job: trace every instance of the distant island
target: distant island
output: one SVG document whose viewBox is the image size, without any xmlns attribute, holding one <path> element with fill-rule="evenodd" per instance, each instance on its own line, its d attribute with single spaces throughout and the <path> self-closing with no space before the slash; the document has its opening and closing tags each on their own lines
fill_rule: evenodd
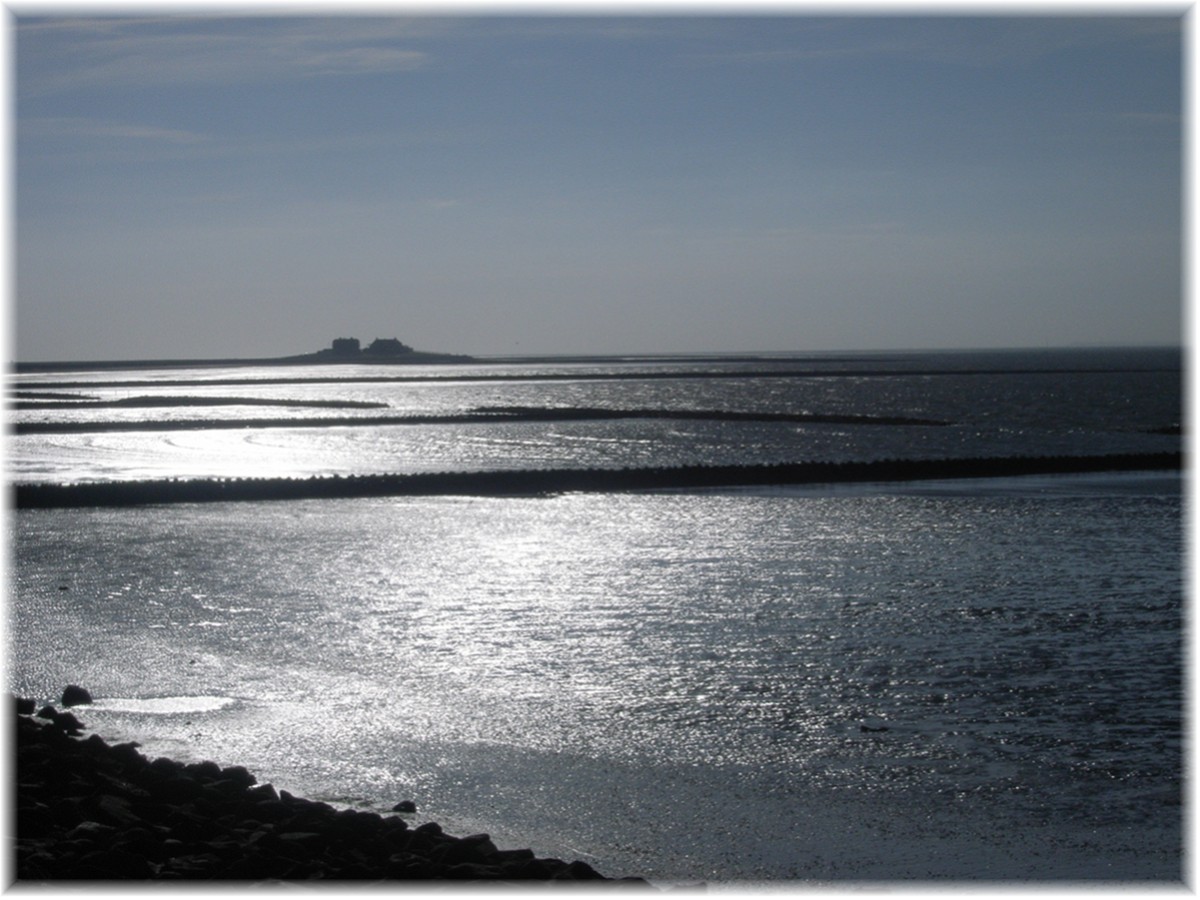
<svg viewBox="0 0 1200 900">
<path fill-rule="evenodd" d="M 467 355 L 423 352 L 417 350 L 395 338 L 376 338 L 364 348 L 356 337 L 340 337 L 333 339 L 330 347 L 312 353 L 278 359 L 274 362 L 287 364 L 336 363 L 426 363 L 449 362 L 473 362 L 474 358 Z"/>
<path fill-rule="evenodd" d="M 15 362 L 12 369 L 16 373 L 50 372 L 77 369 L 180 368 L 203 367 L 335 364 L 414 364 L 473 363 L 476 358 L 466 355 L 418 351 L 396 338 L 377 338 L 364 348 L 357 338 L 338 337 L 333 340 L 331 346 L 311 353 L 283 357 L 265 358 L 238 358 L 173 360 L 163 359 L 34 362 Z"/>
</svg>

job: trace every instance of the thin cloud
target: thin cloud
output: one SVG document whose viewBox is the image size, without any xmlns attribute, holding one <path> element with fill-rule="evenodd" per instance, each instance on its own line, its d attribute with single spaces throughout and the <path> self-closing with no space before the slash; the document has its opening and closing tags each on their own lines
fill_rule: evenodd
<svg viewBox="0 0 1200 900">
<path fill-rule="evenodd" d="M 50 117 L 22 121 L 18 124 L 20 138 L 88 140 L 111 140 L 188 145 L 203 143 L 209 140 L 208 136 L 194 131 L 161 127 L 143 124 L 113 123 L 84 118 L 60 117 Z"/>
<path fill-rule="evenodd" d="M 304 62 L 305 68 L 315 74 L 357 74 L 395 72 L 419 68 L 425 60 L 425 54 L 418 51 L 409 51 L 387 47 L 353 47 L 312 53 Z"/>
<path fill-rule="evenodd" d="M 166 17 L 126 19 L 18 20 L 16 36 L 19 87 L 24 92 L 43 93 L 131 84 L 225 84 L 250 81 L 278 81 L 330 76 L 413 71 L 428 63 L 428 53 L 401 45 L 408 35 L 401 20 L 205 18 Z"/>
<path fill-rule="evenodd" d="M 17 140 L 29 154 L 24 165 L 87 159 L 88 163 L 107 162 L 124 162 L 273 159 L 396 152 L 410 147 L 448 144 L 463 141 L 462 135 L 442 130 L 407 130 L 360 133 L 336 133 L 271 139 L 260 136 L 225 136 L 143 123 L 102 121 L 98 119 L 65 117 L 19 118 L 14 129 Z"/>
</svg>

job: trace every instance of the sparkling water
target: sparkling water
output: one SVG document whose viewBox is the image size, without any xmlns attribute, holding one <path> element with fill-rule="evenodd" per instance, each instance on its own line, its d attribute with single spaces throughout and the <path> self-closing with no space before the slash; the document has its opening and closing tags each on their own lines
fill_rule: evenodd
<svg viewBox="0 0 1200 900">
<path fill-rule="evenodd" d="M 1182 876 L 1183 500 L 1177 473 L 1132 473 L 843 487 L 566 495 L 536 499 L 449 497 L 195 505 L 19 512 L 12 516 L 11 689 L 51 701 L 67 682 L 85 684 L 98 701 L 78 715 L 105 738 L 141 741 L 145 753 L 244 765 L 279 789 L 383 813 L 405 798 L 454 833 L 488 831 L 498 844 L 591 863 L 604 873 L 674 881 L 1013 879 L 1177 880 Z M 918 375 L 803 379 L 641 381 L 392 383 L 354 389 L 375 397 L 413 390 L 415 409 L 567 404 L 638 408 L 682 390 L 693 409 L 748 408 L 940 417 L 948 427 L 837 426 L 766 429 L 757 424 L 636 420 L 552 426 L 397 426 L 383 439 L 362 428 L 335 440 L 324 430 L 144 432 L 145 451 L 122 449 L 119 433 L 13 437 L 16 477 L 127 478 L 245 470 L 247 458 L 177 441 L 181 434 L 260 441 L 253 466 L 289 474 L 357 464 L 374 470 L 549 465 L 713 455 L 872 458 L 1001 446 L 1163 449 L 1179 438 L 1147 432 L 1179 421 L 1178 372 L 1095 374 Z M 400 449 L 424 427 L 446 431 L 430 456 Z M 346 384 L 282 387 L 346 396 Z M 671 443 L 671 429 L 705 435 Z M 112 439 L 107 454 L 83 440 Z M 952 380 L 974 379 L 969 397 Z"/>
</svg>

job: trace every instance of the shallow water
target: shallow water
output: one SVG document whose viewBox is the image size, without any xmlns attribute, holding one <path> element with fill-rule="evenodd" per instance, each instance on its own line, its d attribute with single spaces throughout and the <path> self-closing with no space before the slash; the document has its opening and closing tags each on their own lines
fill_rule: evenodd
<svg viewBox="0 0 1200 900">
<path fill-rule="evenodd" d="M 281 477 L 527 468 L 656 466 L 1020 455 L 1070 455 L 1175 451 L 1180 437 L 1149 432 L 1180 424 L 1182 383 L 1177 352 L 1150 351 L 930 354 L 878 358 L 777 360 L 765 362 L 651 363 L 614 365 L 393 367 L 277 368 L 89 372 L 81 387 L 56 387 L 84 377 L 80 372 L 19 376 L 17 387 L 107 399 L 148 395 L 201 395 L 383 403 L 382 410 L 337 410 L 250 406 L 185 406 L 147 409 L 21 410 L 16 422 L 143 421 L 281 419 L 283 427 L 17 435 L 9 440 L 9 477 L 16 482 L 106 481 L 148 478 Z M 918 418 L 948 422 L 947 426 L 811 424 L 622 418 L 611 421 L 304 427 L 304 420 L 334 414 L 367 423 L 374 416 L 454 415 L 494 406 L 508 407 L 691 410 Z M 653 376 L 678 372 L 689 377 L 633 379 L 638 371 Z M 355 377 L 424 379 L 400 382 L 354 381 Z M 578 380 L 536 381 L 537 375 L 578 376 Z M 203 386 L 170 386 L 172 380 L 203 380 Z M 794 369 L 811 373 L 808 377 L 773 377 Z M 694 378 L 708 371 L 747 377 Z M 322 380 L 270 384 L 281 377 Z M 482 376 L 506 378 L 500 381 L 469 381 Z"/>
<path fill-rule="evenodd" d="M 564 496 L 542 499 L 435 498 L 185 506 L 14 514 L 13 690 L 50 699 L 69 681 L 87 685 L 100 702 L 80 716 L 103 735 L 142 741 L 146 752 L 240 764 L 293 793 L 384 811 L 403 798 L 453 832 L 488 831 L 502 844 L 590 862 L 603 872 L 673 880 L 1013 878 L 1178 879 L 1181 865 L 1182 507 L 1178 476 L 1134 475 L 839 489 Z"/>
<path fill-rule="evenodd" d="M 405 798 L 453 833 L 490 832 L 499 845 L 589 861 L 605 874 L 713 884 L 973 879 L 1178 881 L 1182 874 L 1183 500 L 1178 473 L 1174 472 L 686 492 L 568 495 L 538 499 L 445 497 L 14 512 L 11 518 L 10 688 L 52 702 L 68 682 L 86 685 L 98 701 L 78 714 L 106 739 L 141 741 L 145 753 L 241 765 L 292 793 L 385 812 Z M 945 419 L 947 427 L 801 424 L 677 419 L 312 428 L 302 422 L 328 410 L 253 406 L 17 411 L 15 421 L 139 421 L 149 430 L 10 437 L 9 480 L 51 482 L 451 470 L 1177 451 L 1182 382 L 1177 351 L 1071 351 L 709 360 L 386 368 L 413 380 L 378 382 L 378 367 L 162 369 L 18 376 L 9 386 L 101 397 L 195 395 L 386 402 L 386 414 L 450 415 L 489 405 L 722 410 Z M 283 416 L 288 427 L 155 431 L 159 420 L 253 418 Z M 378 411 L 337 410 L 364 419 Z"/>
</svg>

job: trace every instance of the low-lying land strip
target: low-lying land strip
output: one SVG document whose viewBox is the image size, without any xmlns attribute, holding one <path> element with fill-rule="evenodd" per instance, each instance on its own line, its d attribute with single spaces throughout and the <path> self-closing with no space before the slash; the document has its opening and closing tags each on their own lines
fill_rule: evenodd
<svg viewBox="0 0 1200 900">
<path fill-rule="evenodd" d="M 1178 371 L 1174 368 L 1124 368 L 1117 370 L 1099 367 L 1044 368 L 1028 367 L 1000 368 L 973 368 L 969 367 L 861 369 L 754 367 L 738 369 L 710 368 L 581 370 L 577 372 L 516 371 L 472 373 L 464 367 L 456 367 L 437 374 L 397 375 L 367 375 L 291 376 L 266 378 L 228 377 L 209 379 L 188 378 L 155 380 L 145 379 L 41 381 L 30 384 L 41 390 L 158 387 L 187 387 L 337 384 L 492 382 L 555 382 L 708 379 L 869 378 L 956 376 L 1114 374 Z M 661 364 L 678 363 L 683 361 L 657 360 Z M 711 360 L 715 365 L 730 361 Z"/>
<path fill-rule="evenodd" d="M 610 492 L 859 482 L 878 482 L 1117 471 L 1178 470 L 1184 462 L 1181 452 L 1084 456 L 1000 457 L 842 462 L 815 462 L 754 465 L 651 467 L 644 468 L 527 470 L 337 476 L 303 478 L 252 478 L 132 481 L 72 484 L 31 484 L 14 486 L 14 504 L 17 509 L 148 505 L 152 504 L 439 495 L 495 496 L 536 496 L 572 492 Z"/>
<path fill-rule="evenodd" d="M 520 422 L 604 421 L 619 419 L 658 419 L 779 422 L 801 424 L 882 425 L 941 426 L 951 424 L 943 421 L 911 417 L 703 410 L 633 409 L 589 407 L 536 407 L 490 406 L 455 414 L 343 417 L 201 419 L 115 421 L 70 421 L 17 423 L 13 428 L 14 434 L 67 434 L 113 432 L 266 428 L 300 428 L 475 424 L 479 423 Z M 295 401 L 293 405 L 318 405 Z"/>
<path fill-rule="evenodd" d="M 183 396 L 168 396 L 148 395 L 105 400 L 92 397 L 68 396 L 56 397 L 51 394 L 36 392 L 38 396 L 27 398 L 18 393 L 12 407 L 17 410 L 65 410 L 103 408 L 160 408 L 218 406 L 257 406 L 311 408 L 363 408 L 370 409 L 387 408 L 388 404 L 382 402 L 339 400 L 312 400 L 252 397 L 227 397 L 195 395 Z"/>
</svg>

